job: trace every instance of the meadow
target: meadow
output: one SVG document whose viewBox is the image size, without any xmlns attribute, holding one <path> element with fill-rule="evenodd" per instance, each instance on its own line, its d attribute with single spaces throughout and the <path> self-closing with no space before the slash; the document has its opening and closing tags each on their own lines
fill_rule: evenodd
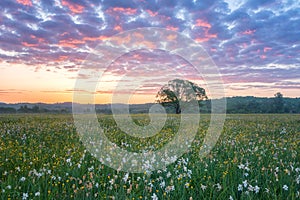
<svg viewBox="0 0 300 200">
<path fill-rule="evenodd" d="M 158 199 L 271 199 L 300 199 L 300 115 L 227 115 L 222 133 L 217 143 L 210 153 L 204 157 L 199 157 L 199 151 L 209 123 L 209 115 L 203 115 L 201 119 L 196 137 L 190 149 L 172 164 L 161 170 L 141 173 L 129 173 L 116 170 L 104 165 L 90 154 L 80 140 L 71 115 L 20 114 L 18 115 L 0 115 L 0 199 L 126 199 L 130 200 L 145 199 L 153 200 Z M 151 138 L 136 139 L 121 132 L 118 128 L 111 115 L 98 115 L 99 123 L 106 128 L 106 134 L 109 139 L 119 146 L 136 152 L 153 148 L 158 149 L 171 140 L 178 129 L 180 121 L 177 115 L 170 115 L 161 133 Z M 147 115 L 132 115 L 137 124 L 147 124 L 148 120 Z"/>
</svg>

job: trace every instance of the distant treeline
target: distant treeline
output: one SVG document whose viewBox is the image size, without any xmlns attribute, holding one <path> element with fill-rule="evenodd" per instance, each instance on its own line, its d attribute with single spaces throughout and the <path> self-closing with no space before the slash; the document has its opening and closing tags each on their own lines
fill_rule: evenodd
<svg viewBox="0 0 300 200">
<path fill-rule="evenodd" d="M 227 104 L 227 113 L 245 113 L 243 114 L 252 113 L 300 113 L 300 98 L 285 98 L 279 95 L 272 98 L 262 98 L 250 96 L 246 97 L 234 97 L 226 98 Z M 72 103 L 46 104 L 41 103 L 39 104 L 29 104 L 31 103 L 23 104 L 10 104 L 0 103 L 0 113 L 72 113 Z M 129 109 L 130 113 L 148 113 L 150 108 L 154 103 L 148 103 L 146 104 L 135 104 L 129 105 Z M 95 105 L 97 113 L 106 114 L 111 114 L 111 106 L 108 104 L 99 104 Z M 201 101 L 201 113 L 211 113 L 211 100 Z M 175 113 L 175 111 L 171 108 L 167 108 L 168 113 Z M 127 106 L 123 104 L 117 105 L 121 107 Z M 221 100 L 216 99 L 216 102 Z"/>
<path fill-rule="evenodd" d="M 66 108 L 54 109 L 56 108 L 51 109 L 47 108 L 44 108 L 40 106 L 34 105 L 28 104 L 30 105 L 20 106 L 20 108 L 10 107 L 0 107 L 0 113 L 71 113 L 71 109 Z"/>
<path fill-rule="evenodd" d="M 261 98 L 249 96 L 247 97 L 234 97 L 226 98 L 227 103 L 227 107 L 226 112 L 229 113 L 237 113 L 241 114 L 254 113 L 300 113 L 300 98 L 285 98 L 281 97 L 267 98 Z M 210 113 L 211 104 L 210 100 L 207 101 L 202 103 L 203 105 L 201 108 L 202 112 L 206 113 Z"/>
</svg>

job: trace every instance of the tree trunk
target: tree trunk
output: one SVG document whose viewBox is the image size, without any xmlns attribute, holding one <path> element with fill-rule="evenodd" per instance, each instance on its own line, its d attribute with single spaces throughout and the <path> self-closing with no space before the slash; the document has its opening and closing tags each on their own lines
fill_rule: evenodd
<svg viewBox="0 0 300 200">
<path fill-rule="evenodd" d="M 176 106 L 176 114 L 180 114 L 181 113 L 181 109 L 179 103 L 177 103 Z"/>
</svg>

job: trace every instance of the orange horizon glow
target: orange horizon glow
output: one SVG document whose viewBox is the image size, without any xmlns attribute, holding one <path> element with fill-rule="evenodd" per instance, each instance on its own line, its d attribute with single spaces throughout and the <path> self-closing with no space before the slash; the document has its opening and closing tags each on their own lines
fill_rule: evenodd
<svg viewBox="0 0 300 200">
<path fill-rule="evenodd" d="M 13 103 L 11 104 L 18 103 L 46 103 L 51 104 L 56 103 L 73 102 L 73 92 L 63 92 L 55 91 L 51 92 L 43 91 L 33 91 L 31 92 L 25 92 L 17 93 L 19 92 L 3 93 L 0 92 L 0 102 L 5 103 Z M 238 96 L 252 96 L 264 98 L 269 98 L 274 97 L 275 92 L 282 92 L 284 97 L 295 98 L 300 97 L 295 95 L 297 91 L 296 89 L 288 93 L 283 92 L 278 90 L 271 89 L 266 95 L 266 92 L 257 91 L 256 95 L 250 94 L 246 92 L 241 93 L 237 94 L 236 91 L 232 91 L 226 94 L 226 98 Z M 134 104 L 155 103 L 155 94 L 152 95 L 134 94 L 131 99 L 127 100 L 122 100 L 122 98 L 120 95 L 120 101 L 114 103 Z M 87 102 L 89 101 L 81 102 L 76 102 L 74 103 L 90 104 L 94 103 L 97 104 L 112 104 L 112 94 L 97 94 L 93 97 L 95 98 L 95 102 Z"/>
<path fill-rule="evenodd" d="M 9 103 L 20 103 L 24 102 L 29 103 L 54 103 L 73 102 L 73 89 L 75 86 L 77 72 L 74 72 L 72 76 L 67 72 L 69 76 L 63 73 L 57 73 L 40 70 L 37 70 L 33 67 L 29 68 L 27 65 L 19 64 L 3 64 L 2 62 L 0 76 L 2 84 L 0 86 L 0 102 Z M 272 97 L 273 97 L 276 92 L 281 92 L 284 97 L 292 97 L 290 98 L 298 97 L 299 92 L 297 88 L 286 90 L 270 86 L 270 88 L 262 90 L 260 87 L 245 88 L 246 82 L 231 84 L 227 82 L 231 81 L 224 79 L 227 83 L 224 84 L 225 94 L 226 97 L 241 96 Z M 106 90 L 97 93 L 94 97 L 96 104 L 108 104 L 112 102 L 112 92 L 117 80 L 112 77 L 107 76 L 106 78 L 113 81 L 102 85 Z M 132 104 L 153 103 L 155 100 L 155 90 L 150 93 L 143 92 L 142 94 L 134 93 L 129 100 L 127 99 L 123 99 L 120 93 L 119 103 L 127 103 Z M 81 102 L 84 103 L 94 103 L 92 102 Z"/>
</svg>

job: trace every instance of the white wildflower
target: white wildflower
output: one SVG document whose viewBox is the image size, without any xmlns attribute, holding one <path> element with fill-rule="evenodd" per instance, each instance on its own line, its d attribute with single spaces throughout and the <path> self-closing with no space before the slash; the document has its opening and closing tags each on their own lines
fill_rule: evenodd
<svg viewBox="0 0 300 200">
<path fill-rule="evenodd" d="M 22 200 L 26 200 L 29 196 L 28 197 L 28 193 L 23 193 L 22 198 Z"/>
<path fill-rule="evenodd" d="M 112 185 L 113 185 L 115 181 L 116 180 L 112 179 L 108 182 Z"/>
<path fill-rule="evenodd" d="M 169 171 L 166 176 L 167 176 L 167 178 L 171 177 L 171 173 Z"/>
<path fill-rule="evenodd" d="M 186 184 L 185 182 L 185 187 L 188 188 L 189 188 L 190 184 L 187 182 Z"/>
<path fill-rule="evenodd" d="M 249 185 L 248 184 L 247 180 L 246 180 L 242 182 L 245 188 Z"/>
<path fill-rule="evenodd" d="M 267 188 L 265 188 L 265 192 L 268 193 L 269 193 L 269 189 Z"/>
<path fill-rule="evenodd" d="M 175 187 L 173 186 L 168 186 L 168 188 L 167 186 L 165 190 L 167 194 L 168 193 L 171 191 L 174 191 L 175 189 Z"/>
<path fill-rule="evenodd" d="M 298 175 L 298 177 L 296 179 L 296 183 L 299 184 L 300 182 L 300 175 Z"/>
<path fill-rule="evenodd" d="M 239 170 L 240 169 L 244 169 L 245 165 L 243 164 L 239 164 L 241 165 L 238 165 Z"/>
<path fill-rule="evenodd" d="M 156 194 L 154 192 L 151 197 L 152 199 L 153 200 L 158 200 L 158 198 Z"/>
<path fill-rule="evenodd" d="M 254 188 L 255 193 L 259 193 L 260 188 L 256 185 Z"/>
<path fill-rule="evenodd" d="M 288 190 L 288 186 L 287 185 L 283 185 L 283 188 L 286 192 Z"/>
<path fill-rule="evenodd" d="M 286 134 L 287 132 L 286 133 L 286 129 L 287 128 L 283 127 L 280 133 L 281 134 Z"/>
<path fill-rule="evenodd" d="M 165 187 L 165 181 L 164 181 L 160 183 L 160 187 L 163 188 Z"/>
<path fill-rule="evenodd" d="M 123 176 L 123 181 L 126 182 L 127 182 L 128 176 L 129 178 L 129 173 L 126 173 L 124 177 Z"/>
<path fill-rule="evenodd" d="M 218 184 L 217 182 L 216 186 L 219 192 L 221 190 L 222 188 L 222 187 L 219 182 Z"/>
<path fill-rule="evenodd" d="M 249 191 L 253 191 L 254 189 L 254 187 L 253 186 L 249 184 L 248 189 Z"/>
<path fill-rule="evenodd" d="M 90 172 L 94 170 L 94 166 L 92 166 L 88 168 L 89 173 Z"/>
<path fill-rule="evenodd" d="M 243 187 L 240 183 L 238 186 L 238 191 L 242 191 L 243 189 Z"/>
</svg>

